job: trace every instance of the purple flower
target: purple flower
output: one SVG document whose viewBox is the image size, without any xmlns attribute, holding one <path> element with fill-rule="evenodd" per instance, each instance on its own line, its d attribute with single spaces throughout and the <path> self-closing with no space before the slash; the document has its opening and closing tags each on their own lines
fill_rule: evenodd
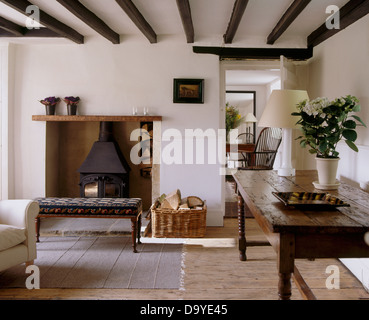
<svg viewBox="0 0 369 320">
<path fill-rule="evenodd" d="M 56 98 L 55 96 L 51 97 L 48 97 L 43 100 L 40 101 L 42 104 L 47 105 L 53 106 L 57 104 L 59 101 L 60 103 L 60 98 Z"/>
<path fill-rule="evenodd" d="M 79 103 L 80 99 L 81 98 L 77 97 L 69 96 L 70 97 L 66 97 L 64 98 L 64 102 L 68 105 L 77 105 Z"/>
</svg>

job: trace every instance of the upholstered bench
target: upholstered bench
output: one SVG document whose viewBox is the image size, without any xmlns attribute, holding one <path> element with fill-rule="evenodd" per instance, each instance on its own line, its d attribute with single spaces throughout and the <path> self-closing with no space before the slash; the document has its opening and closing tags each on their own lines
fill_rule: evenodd
<svg viewBox="0 0 369 320">
<path fill-rule="evenodd" d="M 40 209 L 39 214 L 36 219 L 36 224 L 37 242 L 39 242 L 41 218 L 56 217 L 79 218 L 103 218 L 126 219 L 131 219 L 131 228 L 133 247 L 133 251 L 137 253 L 136 244 L 140 242 L 141 217 L 142 213 L 142 199 L 138 198 L 38 198 L 34 200 L 38 202 Z"/>
</svg>

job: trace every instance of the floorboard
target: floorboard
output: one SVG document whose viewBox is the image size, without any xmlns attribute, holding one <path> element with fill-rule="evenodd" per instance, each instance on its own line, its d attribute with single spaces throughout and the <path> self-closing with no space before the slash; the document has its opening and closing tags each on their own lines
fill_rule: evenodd
<svg viewBox="0 0 369 320">
<path fill-rule="evenodd" d="M 270 246 L 252 246 L 247 249 L 248 262 L 239 262 L 237 245 L 238 237 L 238 226 L 237 219 L 227 218 L 224 222 L 224 227 L 208 227 L 206 237 L 199 239 L 189 239 L 185 247 L 183 288 L 177 290 L 155 289 L 157 290 L 129 289 L 42 289 L 37 290 L 17 289 L 0 289 L 0 300 L 14 299 L 23 300 L 29 299 L 36 300 L 79 300 L 176 300 L 180 299 L 187 300 L 278 300 L 277 291 L 278 278 L 276 264 L 276 254 Z M 318 300 L 356 300 L 369 299 L 369 295 L 360 283 L 345 266 L 335 259 L 318 259 L 313 261 L 305 260 L 297 260 L 296 264 L 303 278 Z M 259 243 L 265 242 L 265 238 L 254 219 L 246 219 L 246 234 L 248 241 Z M 327 267 L 333 265 L 338 266 L 340 273 L 340 289 L 326 289 L 326 281 L 329 275 L 326 271 Z M 292 289 L 292 300 L 304 300 L 297 287 L 293 282 Z"/>
</svg>

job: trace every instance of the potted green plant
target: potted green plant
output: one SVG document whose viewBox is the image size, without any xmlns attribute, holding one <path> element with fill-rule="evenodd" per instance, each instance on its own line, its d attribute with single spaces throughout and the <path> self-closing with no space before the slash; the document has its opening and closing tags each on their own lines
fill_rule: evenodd
<svg viewBox="0 0 369 320">
<path fill-rule="evenodd" d="M 300 142 L 301 148 L 309 147 L 310 154 L 316 154 L 319 185 L 323 188 L 333 187 L 337 185 L 336 176 L 339 158 L 339 153 L 336 148 L 339 141 L 344 140 L 349 147 L 357 153 L 358 149 L 355 143 L 357 139 L 357 134 L 356 129 L 358 124 L 366 126 L 359 116 L 352 114 L 361 110 L 358 98 L 348 95 L 331 101 L 326 98 L 318 98 L 310 101 L 304 100 L 297 105 L 298 112 L 291 113 L 295 116 L 301 117 L 296 123 L 301 126 L 303 135 L 297 138 Z"/>
<path fill-rule="evenodd" d="M 55 96 L 51 97 L 48 97 L 40 101 L 44 106 L 45 104 L 46 110 L 46 114 L 49 115 L 54 115 L 55 113 L 56 105 L 60 102 L 60 98 L 56 98 Z"/>
<path fill-rule="evenodd" d="M 229 132 L 233 129 L 237 128 L 238 127 L 244 122 L 245 122 L 245 117 L 242 117 L 240 114 L 238 109 L 233 106 L 230 106 L 228 102 L 226 104 L 226 132 L 227 142 L 229 139 Z"/>
</svg>

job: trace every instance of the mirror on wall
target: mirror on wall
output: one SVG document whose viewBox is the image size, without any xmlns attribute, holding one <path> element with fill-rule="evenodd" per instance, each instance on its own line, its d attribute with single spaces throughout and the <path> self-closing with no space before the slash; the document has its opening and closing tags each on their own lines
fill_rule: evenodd
<svg viewBox="0 0 369 320">
<path fill-rule="evenodd" d="M 246 122 L 242 123 L 238 128 L 240 134 L 246 134 L 241 136 L 242 140 L 242 143 L 251 143 L 255 144 L 256 138 L 255 139 L 256 125 L 256 91 L 226 91 L 226 103 L 238 109 L 241 116 L 245 118 Z"/>
</svg>

